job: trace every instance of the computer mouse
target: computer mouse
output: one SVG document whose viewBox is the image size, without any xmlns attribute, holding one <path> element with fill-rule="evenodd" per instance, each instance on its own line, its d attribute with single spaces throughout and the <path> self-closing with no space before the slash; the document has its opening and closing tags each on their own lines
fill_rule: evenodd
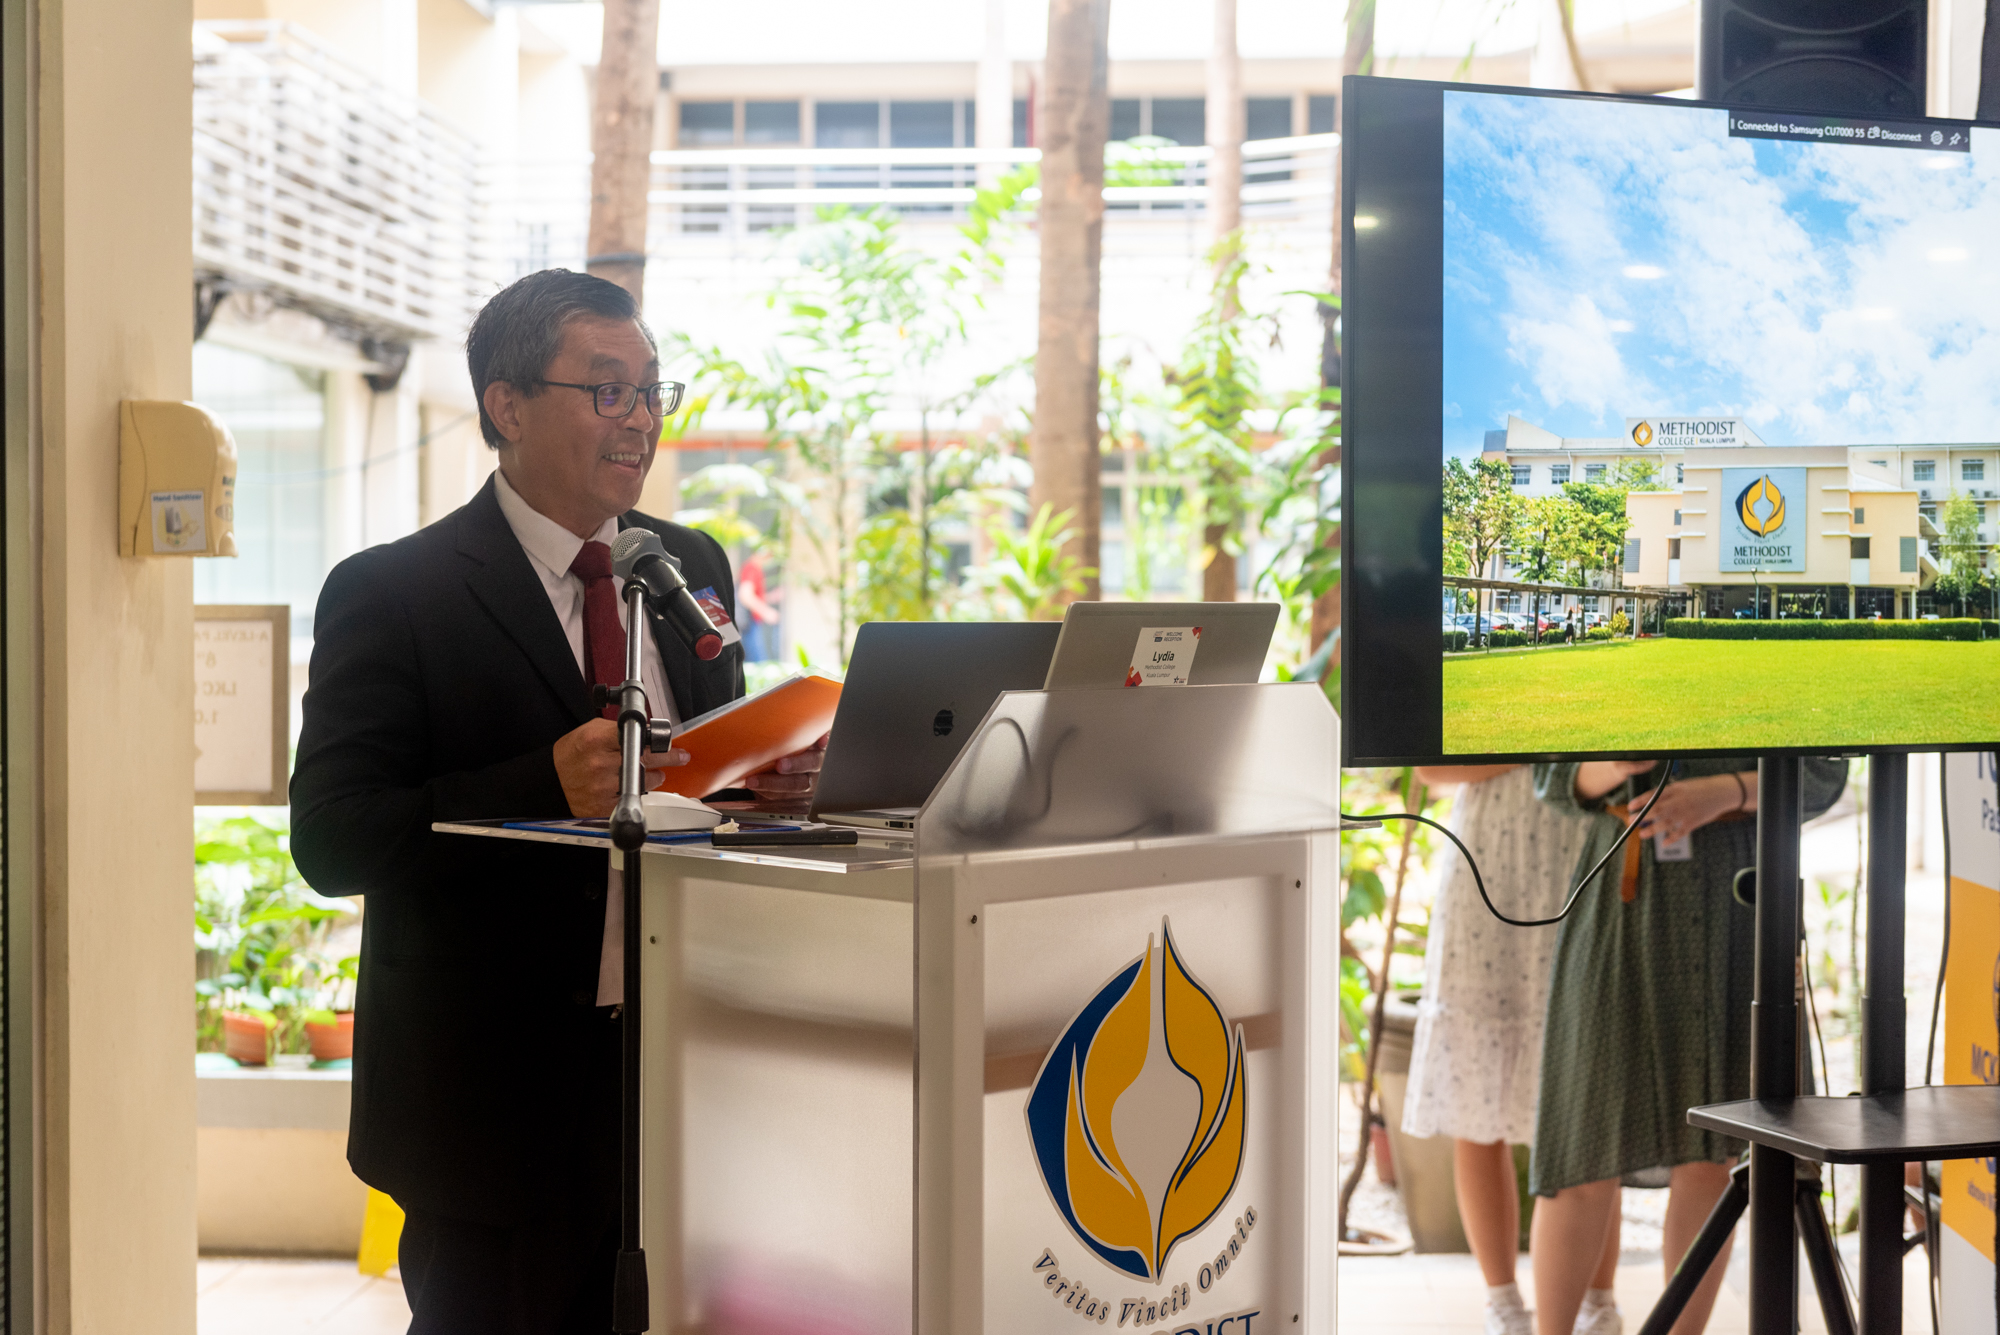
<svg viewBox="0 0 2000 1335">
<path fill-rule="evenodd" d="M 645 793 L 641 800 L 649 833 L 710 829 L 723 821 L 723 814 L 695 799 L 664 791 Z"/>
</svg>

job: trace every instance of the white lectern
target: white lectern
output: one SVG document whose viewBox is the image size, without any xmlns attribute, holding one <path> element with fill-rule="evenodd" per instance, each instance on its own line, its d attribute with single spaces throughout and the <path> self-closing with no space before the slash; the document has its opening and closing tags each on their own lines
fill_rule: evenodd
<svg viewBox="0 0 2000 1335">
<path fill-rule="evenodd" d="M 1337 720 L 1315 684 L 1003 694 L 922 811 L 913 841 L 867 837 L 860 847 L 719 852 L 704 844 L 648 844 L 644 918 L 645 1230 L 654 1331 L 981 1334 L 1095 1329 L 1209 1335 L 1333 1329 L 1337 938 Z M 604 845 L 602 837 L 457 825 L 439 829 Z"/>
</svg>

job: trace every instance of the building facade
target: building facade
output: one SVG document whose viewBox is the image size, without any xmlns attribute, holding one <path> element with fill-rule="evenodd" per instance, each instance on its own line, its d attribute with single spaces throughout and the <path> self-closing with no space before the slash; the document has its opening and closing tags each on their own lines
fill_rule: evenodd
<svg viewBox="0 0 2000 1335">
<path fill-rule="evenodd" d="M 1621 579 L 1624 586 L 1670 589 L 1678 612 L 1694 616 L 1913 617 L 1952 611 L 1933 591 L 1940 571 L 1942 507 L 1956 493 L 1971 502 L 1978 520 L 1977 561 L 1990 570 L 2000 503 L 2000 444 L 1784 447 L 1767 445 L 1741 418 L 1628 418 L 1623 436 L 1569 439 L 1512 416 L 1504 429 L 1489 431 L 1483 458 L 1505 462 L 1521 496 L 1558 496 L 1569 483 L 1612 482 L 1624 460 L 1651 464 L 1661 486 L 1632 490 L 1627 497 L 1628 534 Z"/>
</svg>

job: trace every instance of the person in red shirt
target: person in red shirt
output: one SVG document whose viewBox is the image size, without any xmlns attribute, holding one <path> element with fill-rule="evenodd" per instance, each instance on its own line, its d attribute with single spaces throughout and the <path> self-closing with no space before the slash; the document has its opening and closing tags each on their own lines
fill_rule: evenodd
<svg viewBox="0 0 2000 1335">
<path fill-rule="evenodd" d="M 737 594 L 738 607 L 748 615 L 742 621 L 740 629 L 743 638 L 744 660 L 748 662 L 768 661 L 776 657 L 778 650 L 776 626 L 780 618 L 776 605 L 782 595 L 776 591 L 767 592 L 764 553 L 753 550 L 743 561 L 739 574 Z"/>
</svg>

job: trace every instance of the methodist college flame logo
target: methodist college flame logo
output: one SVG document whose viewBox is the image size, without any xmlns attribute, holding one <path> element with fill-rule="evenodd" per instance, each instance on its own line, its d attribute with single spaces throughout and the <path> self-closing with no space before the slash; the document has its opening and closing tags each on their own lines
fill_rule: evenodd
<svg viewBox="0 0 2000 1335">
<path fill-rule="evenodd" d="M 1631 437 L 1635 445 L 1642 447 L 1649 446 L 1654 438 L 1654 430 L 1648 421 L 1640 421 L 1632 428 Z"/>
<path fill-rule="evenodd" d="M 1745 529 L 1760 537 L 1767 537 L 1777 532 L 1785 523 L 1785 500 L 1782 492 L 1769 476 L 1765 475 L 1755 480 L 1739 494 L 1736 504 L 1739 520 Z"/>
<path fill-rule="evenodd" d="M 1241 1171 L 1245 1140 L 1244 1041 L 1240 1025 L 1233 1031 L 1210 994 L 1189 971 L 1164 920 L 1158 946 L 1149 934 L 1146 951 L 1115 974 L 1072 1020 L 1046 1058 L 1024 1110 L 1033 1149 L 1052 1202 L 1081 1242 L 1107 1264 L 1136 1279 L 1159 1282 L 1173 1247 L 1203 1227 L 1227 1201 Z"/>
</svg>

